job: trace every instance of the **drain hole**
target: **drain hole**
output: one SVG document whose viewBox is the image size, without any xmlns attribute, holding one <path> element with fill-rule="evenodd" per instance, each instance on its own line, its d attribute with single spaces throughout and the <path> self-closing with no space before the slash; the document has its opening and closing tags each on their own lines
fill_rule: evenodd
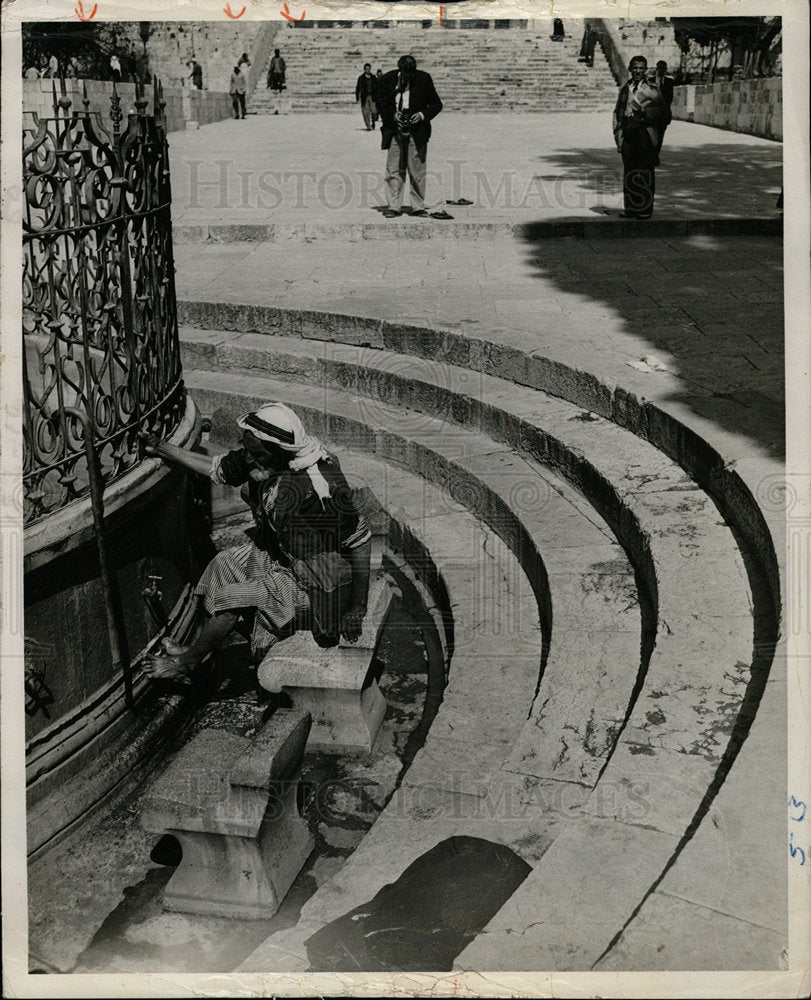
<svg viewBox="0 0 811 1000">
<path fill-rule="evenodd" d="M 449 971 L 456 957 L 486 925 L 531 871 L 531 867 L 507 846 L 478 838 L 459 836 L 444 840 L 413 862 L 394 883 L 384 886 L 374 898 L 320 929 L 306 943 L 311 972 L 330 971 Z"/>
<path fill-rule="evenodd" d="M 155 845 L 150 853 L 150 860 L 156 864 L 169 867 L 177 867 L 180 863 L 182 859 L 182 849 L 179 840 L 175 837 L 169 834 L 164 834 Z"/>
</svg>

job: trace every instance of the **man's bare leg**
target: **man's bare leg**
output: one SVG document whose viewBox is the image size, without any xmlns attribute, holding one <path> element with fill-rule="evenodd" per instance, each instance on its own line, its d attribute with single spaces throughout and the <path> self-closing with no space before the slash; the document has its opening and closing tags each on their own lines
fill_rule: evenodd
<svg viewBox="0 0 811 1000">
<path fill-rule="evenodd" d="M 168 639 L 163 640 L 164 655 L 151 657 L 144 661 L 144 671 L 154 680 L 168 680 L 191 681 L 195 671 L 205 657 L 219 646 L 235 627 L 239 619 L 239 615 L 231 612 L 222 612 L 206 618 L 198 637 L 190 646 L 181 646 Z"/>
</svg>

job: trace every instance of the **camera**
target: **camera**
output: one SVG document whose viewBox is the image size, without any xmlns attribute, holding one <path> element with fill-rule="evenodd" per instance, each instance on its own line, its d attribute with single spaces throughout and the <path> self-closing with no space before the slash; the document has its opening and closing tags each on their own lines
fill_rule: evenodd
<svg viewBox="0 0 811 1000">
<path fill-rule="evenodd" d="M 407 109 L 403 109 L 400 113 L 400 122 L 398 126 L 399 133 L 402 135 L 409 135 L 411 130 L 412 122 L 412 113 Z"/>
</svg>

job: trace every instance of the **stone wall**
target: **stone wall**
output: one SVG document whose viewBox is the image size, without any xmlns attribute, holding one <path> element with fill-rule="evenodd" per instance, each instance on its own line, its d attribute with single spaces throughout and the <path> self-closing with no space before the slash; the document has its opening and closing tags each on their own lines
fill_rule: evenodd
<svg viewBox="0 0 811 1000">
<path fill-rule="evenodd" d="M 277 21 L 217 22 L 151 22 L 152 33 L 147 44 L 150 72 L 159 76 L 165 86 L 180 87 L 188 84 L 190 71 L 186 63 L 194 57 L 203 69 L 203 89 L 228 92 L 231 71 L 244 51 L 253 63 L 248 85 L 251 91 L 268 56 L 273 38 L 284 22 L 279 18 Z M 123 22 L 116 26 L 119 44 L 127 48 L 131 42 L 141 51 L 138 22 Z"/>
<path fill-rule="evenodd" d="M 675 89 L 672 111 L 674 119 L 683 120 L 782 141 L 782 77 L 772 77 L 697 85 L 680 86 Z"/>
<path fill-rule="evenodd" d="M 202 125 L 228 118 L 232 115 L 231 98 L 227 92 L 183 89 L 176 87 L 164 87 L 165 110 L 168 132 L 186 129 L 186 122 L 194 121 Z M 82 110 L 83 86 L 87 91 L 91 111 L 98 112 L 105 128 L 111 129 L 112 125 L 109 115 L 112 83 L 107 81 L 85 80 L 66 80 L 66 90 L 72 101 L 72 110 Z M 29 125 L 31 121 L 29 115 L 53 116 L 53 80 L 23 81 L 23 100 L 24 124 Z M 116 85 L 123 113 L 134 112 L 135 83 L 120 83 Z M 145 89 L 149 103 L 148 110 L 152 108 L 152 87 L 148 85 Z"/>
<path fill-rule="evenodd" d="M 672 24 L 665 21 L 640 21 L 611 18 L 588 18 L 587 22 L 598 35 L 598 46 L 602 49 L 618 85 L 623 84 L 628 78 L 628 64 L 633 56 L 644 55 L 650 65 L 664 59 L 672 73 L 679 66 L 680 52 L 675 40 Z"/>
</svg>

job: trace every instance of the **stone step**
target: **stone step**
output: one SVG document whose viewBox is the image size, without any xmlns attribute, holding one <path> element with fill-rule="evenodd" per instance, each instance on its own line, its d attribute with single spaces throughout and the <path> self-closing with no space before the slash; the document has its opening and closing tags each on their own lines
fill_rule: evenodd
<svg viewBox="0 0 811 1000">
<path fill-rule="evenodd" d="M 445 420 L 413 415 L 403 425 L 395 408 L 372 401 L 358 408 L 345 393 L 329 390 L 329 426 L 319 426 L 323 419 L 323 391 L 305 385 L 187 369 L 187 381 L 203 409 L 212 413 L 215 427 L 229 428 L 237 407 L 249 407 L 262 391 L 266 398 L 294 398 L 299 411 L 307 405 L 307 420 L 327 441 L 345 444 L 356 437 L 359 425 L 378 427 L 377 456 L 418 468 L 429 481 L 440 482 L 497 532 L 517 552 L 536 594 L 545 641 L 552 648 L 545 666 L 544 683 L 558 689 L 554 700 L 561 705 L 561 716 L 541 721 L 535 731 L 538 757 L 559 778 L 589 783 L 609 754 L 638 678 L 641 623 L 633 575 L 620 549 L 606 527 L 569 485 L 530 460 L 514 456 L 484 435 L 468 431 L 450 432 Z M 511 658 L 513 642 L 519 641 L 522 623 L 507 606 L 501 612 L 504 630 L 495 646 L 485 646 L 479 628 L 467 633 L 455 627 L 456 654 L 463 650 L 487 660 L 495 654 Z M 589 691 L 589 710 L 580 705 L 594 738 L 587 746 L 572 735 L 580 727 L 562 691 L 572 666 L 567 656 L 574 656 Z M 462 547 L 454 534 L 450 555 L 465 565 L 475 565 L 480 551 L 475 535 Z M 475 738 L 481 720 L 466 712 L 455 720 L 449 731 Z M 389 511 L 398 511 L 398 496 L 392 488 L 380 500 Z M 479 595 L 479 614 L 495 596 L 484 590 Z M 511 496 L 527 503 L 516 512 L 509 507 Z M 560 754 L 567 732 L 572 751 Z M 460 681 L 452 669 L 449 693 Z M 523 706 L 525 720 L 531 705 Z M 549 629 L 553 619 L 558 631 Z"/>
<path fill-rule="evenodd" d="M 563 857 L 570 856 L 579 844 L 585 822 L 593 833 L 590 849 L 606 859 L 612 872 L 623 871 L 621 885 L 613 886 L 600 882 L 600 889 L 612 897 L 602 924 L 616 928 L 630 912 L 631 900 L 639 899 L 655 875 L 662 871 L 675 845 L 673 830 L 683 831 L 715 770 L 711 762 L 701 758 L 679 758 L 684 751 L 668 752 L 662 741 L 662 724 L 667 718 L 663 710 L 672 708 L 675 685 L 690 679 L 695 684 L 695 670 L 680 671 L 682 652 L 670 648 L 665 658 L 668 662 L 659 664 L 651 685 L 643 723 L 650 730 L 659 730 L 655 745 L 638 743 L 614 770 L 610 761 L 601 779 L 603 789 L 616 792 L 624 787 L 636 788 L 634 782 L 663 768 L 673 783 L 675 792 L 665 804 L 653 802 L 636 827 L 623 815 L 617 815 L 617 802 L 607 802 L 605 795 L 591 796 L 586 807 L 599 818 L 586 821 L 568 820 L 551 810 L 544 810 L 544 835 L 539 832 L 537 821 L 531 822 L 523 837 L 533 836 L 544 852 L 551 841 Z M 392 836 L 405 837 L 404 815 L 413 821 L 417 817 L 412 796 L 415 789 L 425 791 L 427 781 L 439 782 L 432 808 L 436 821 L 441 821 L 443 829 L 459 828 L 459 808 L 469 823 L 470 819 L 459 799 L 459 790 L 465 792 L 466 802 L 475 801 L 470 784 L 461 784 L 457 773 L 444 782 L 443 767 L 447 762 L 447 754 L 437 757 L 438 746 L 435 742 L 425 748 L 406 777 L 403 787 L 364 842 L 334 882 L 320 891 L 315 910 L 305 911 L 297 935 L 309 931 L 364 900 L 363 894 L 358 898 L 357 873 L 362 870 L 365 874 L 360 892 L 369 895 L 370 873 L 373 883 L 390 881 L 400 867 L 404 868 L 413 858 L 410 851 L 424 845 L 424 827 L 415 829 L 415 841 L 409 840 L 405 853 L 401 848 L 396 852 L 397 862 L 393 863 Z M 308 390 L 301 384 L 287 385 L 249 376 L 238 377 L 201 373 L 191 375 L 191 383 L 200 389 L 202 384 L 208 393 L 222 394 L 224 384 L 227 379 L 234 383 L 234 391 L 242 393 L 236 409 L 270 397 L 286 397 L 301 406 L 304 399 L 309 419 L 314 419 L 327 398 L 332 412 L 336 409 L 338 393 L 332 390 L 326 398 L 323 389 Z M 468 782 L 478 777 L 479 796 L 484 795 L 486 807 L 490 808 L 489 795 L 510 792 L 526 805 L 527 797 L 545 794 L 544 779 L 524 774 L 512 785 L 506 768 L 494 770 L 492 745 L 481 755 L 471 756 L 465 775 Z M 704 697 L 719 677 L 715 650 L 707 649 L 706 661 L 700 663 L 702 684 L 697 688 L 700 696 L 697 702 L 684 701 L 684 717 L 695 711 L 700 718 L 703 712 L 713 713 L 714 708 Z M 278 962 L 280 944 L 271 938 L 259 954 L 243 967 L 255 971 L 262 968 L 263 957 Z M 645 863 L 626 873 L 622 860 L 624 853 L 641 843 L 645 851 Z M 443 535 L 437 541 L 438 551 L 459 552 L 458 539 Z M 540 887 L 535 879 L 530 913 L 535 917 L 540 903 L 536 897 Z M 700 569 L 706 555 L 698 538 L 696 567 Z M 292 952 L 287 937 L 283 946 L 290 962 L 301 961 Z M 698 572 L 694 593 L 704 593 L 705 581 Z M 453 717 L 453 735 L 459 736 L 459 717 Z M 481 714 L 477 711 L 471 714 L 480 729 L 483 725 Z M 425 800 L 420 798 L 419 819 L 425 818 Z M 672 683 L 670 691 L 658 689 L 661 682 L 668 683 L 668 676 Z M 735 702 L 736 679 L 732 677 L 730 694 Z M 728 730 L 728 722 L 716 715 L 716 722 Z M 668 486 L 660 484 L 664 491 L 657 499 L 667 496 Z M 376 412 L 375 426 L 381 426 L 380 412 Z M 688 525 L 693 521 L 689 511 L 684 511 Z M 613 442 L 602 442 L 607 451 L 611 451 Z M 394 409 L 392 420 L 403 417 Z M 378 454 L 383 452 L 378 433 Z M 503 835 L 503 819 L 499 816 L 499 825 Z M 646 682 L 649 686 L 652 679 L 650 669 Z M 549 823 L 558 824 L 554 830 L 549 830 Z M 700 753 L 711 751 L 706 744 Z M 652 765 L 650 756 L 660 758 Z M 689 604 L 689 592 L 682 595 Z M 700 618 L 696 617 L 694 623 L 698 629 Z M 503 651 L 504 639 L 500 636 L 500 646 Z M 387 478 L 387 489 L 391 489 L 391 481 Z M 691 531 L 691 546 L 696 537 Z M 660 591 L 660 609 L 664 597 Z M 436 837 L 436 822 L 432 827 Z M 606 816 L 614 808 L 614 814 Z"/>
<path fill-rule="evenodd" d="M 475 111 L 495 102 L 505 110 L 602 110 L 613 102 L 617 86 L 601 51 L 590 68 L 577 61 L 583 24 L 578 24 L 562 43 L 550 41 L 551 23 L 548 31 L 529 30 L 513 31 L 494 30 L 468 31 L 426 30 L 419 27 L 399 27 L 371 33 L 347 28 L 282 33 L 277 39 L 286 61 L 287 96 L 292 112 L 303 113 L 353 106 L 354 84 L 365 60 L 388 72 L 404 50 L 413 52 L 420 66 L 430 72 L 447 110 Z M 277 105 L 266 98 L 260 87 L 249 102 L 257 114 L 276 113 Z M 510 90 L 523 91 L 520 98 Z"/>
<path fill-rule="evenodd" d="M 726 684 L 745 685 L 740 665 L 750 663 L 752 654 L 752 609 L 748 582 L 737 544 L 712 503 L 678 466 L 647 443 L 615 425 L 566 402 L 482 373 L 471 392 L 470 371 L 450 364 L 438 364 L 377 349 L 353 348 L 331 342 L 314 352 L 312 342 L 262 335 L 183 331 L 185 350 L 194 339 L 208 352 L 208 363 L 220 372 L 274 370 L 274 374 L 318 386 L 320 395 L 331 407 L 339 390 L 418 410 L 442 419 L 444 431 L 435 430 L 435 438 L 450 435 L 446 421 L 460 422 L 507 444 L 520 440 L 529 456 L 549 464 L 585 491 L 628 550 L 651 595 L 658 595 L 657 644 L 670 647 L 698 685 L 703 656 L 722 657 L 711 699 L 719 712 L 728 704 Z M 514 475 L 513 485 L 520 483 L 520 471 L 502 465 L 491 477 L 485 461 L 476 478 L 496 490 Z M 653 718 L 662 715 L 660 699 L 669 688 L 675 714 L 684 712 L 663 664 L 662 686 L 648 707 Z M 706 612 L 696 595 L 716 593 L 721 578 L 724 592 L 711 627 L 699 628 Z M 645 716 L 633 732 L 633 740 L 649 746 Z M 517 770 L 526 770 L 532 751 L 530 746 L 512 762 Z M 702 737 L 710 746 L 717 713 L 709 711 L 713 721 Z M 200 358 L 186 354 L 186 364 L 200 368 Z M 366 410 L 376 417 L 378 408 L 366 401 Z M 685 750 L 677 737 L 673 749 Z M 660 663 L 656 652 L 651 665 Z"/>
</svg>

